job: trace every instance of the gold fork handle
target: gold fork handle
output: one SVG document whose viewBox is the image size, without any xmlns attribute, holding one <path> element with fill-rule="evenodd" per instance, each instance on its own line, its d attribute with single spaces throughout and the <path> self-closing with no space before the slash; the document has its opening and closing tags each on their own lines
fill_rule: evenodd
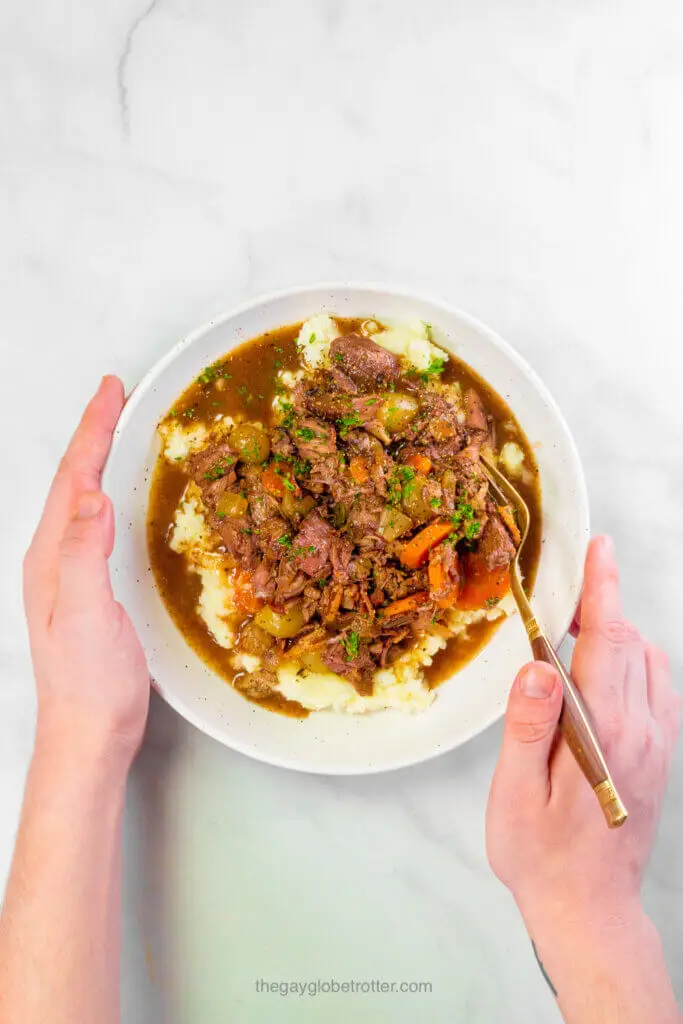
<svg viewBox="0 0 683 1024">
<path fill-rule="evenodd" d="M 530 639 L 534 658 L 549 663 L 558 670 L 563 682 L 564 699 L 560 722 L 562 733 L 584 775 L 596 794 L 609 828 L 616 828 L 623 824 L 627 816 L 627 812 L 615 788 L 590 721 L 589 714 L 579 692 L 547 638 L 540 631 Z"/>
</svg>

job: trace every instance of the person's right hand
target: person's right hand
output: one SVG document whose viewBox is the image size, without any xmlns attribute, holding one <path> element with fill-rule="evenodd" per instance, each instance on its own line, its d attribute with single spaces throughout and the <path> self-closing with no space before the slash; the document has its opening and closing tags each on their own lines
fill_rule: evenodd
<svg viewBox="0 0 683 1024">
<path fill-rule="evenodd" d="M 624 620 L 612 539 L 603 536 L 592 541 L 587 558 L 578 637 L 571 672 L 589 708 L 616 785 L 630 815 L 620 830 L 608 831 L 596 798 L 565 743 L 556 741 L 556 728 L 562 702 L 561 680 L 553 668 L 534 662 L 520 672 L 510 696 L 503 744 L 492 787 L 487 820 L 488 853 L 494 872 L 511 890 L 524 913 L 534 914 L 538 906 L 561 902 L 585 913 L 614 913 L 639 896 L 642 873 L 653 842 L 678 730 L 681 701 L 671 686 L 667 655 L 644 641 L 636 629 Z"/>
<path fill-rule="evenodd" d="M 100 489 L 102 471 L 109 451 L 113 432 L 125 400 L 121 380 L 106 376 L 85 412 L 54 479 L 45 508 L 24 563 L 24 597 L 38 697 L 38 736 L 58 733 L 63 749 L 88 745 L 99 752 L 117 750 L 128 764 L 142 740 L 149 700 L 149 675 L 142 647 L 126 612 L 113 598 L 107 562 L 114 543 L 114 524 L 112 504 Z"/>
<path fill-rule="evenodd" d="M 622 828 L 609 831 L 596 798 L 556 727 L 563 702 L 559 673 L 544 663 L 530 663 L 518 674 L 509 699 L 502 748 L 492 784 L 487 816 L 487 848 L 492 869 L 514 896 L 533 939 L 544 946 L 544 962 L 556 950 L 561 963 L 576 967 L 584 950 L 596 963 L 617 935 L 622 943 L 648 931 L 641 905 L 641 880 L 655 835 L 678 732 L 681 700 L 672 688 L 667 655 L 648 643 L 623 616 L 617 565 L 611 538 L 599 537 L 590 544 L 571 673 L 589 709 L 615 783 L 630 815 Z M 581 1020 L 594 1020 L 583 1008 Z"/>
</svg>

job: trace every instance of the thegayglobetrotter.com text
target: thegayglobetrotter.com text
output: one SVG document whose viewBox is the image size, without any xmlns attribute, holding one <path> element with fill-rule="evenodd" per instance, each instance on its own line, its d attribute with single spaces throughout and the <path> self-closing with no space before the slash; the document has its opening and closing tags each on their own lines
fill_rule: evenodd
<svg viewBox="0 0 683 1024">
<path fill-rule="evenodd" d="M 427 994 L 432 992 L 432 983 L 425 981 L 388 981 L 379 979 L 365 980 L 340 980 L 330 977 L 329 979 L 297 980 L 278 981 L 274 980 L 256 979 L 255 986 L 257 993 L 285 996 L 311 997 L 328 994 L 394 994 L 398 993 L 411 994 Z"/>
</svg>

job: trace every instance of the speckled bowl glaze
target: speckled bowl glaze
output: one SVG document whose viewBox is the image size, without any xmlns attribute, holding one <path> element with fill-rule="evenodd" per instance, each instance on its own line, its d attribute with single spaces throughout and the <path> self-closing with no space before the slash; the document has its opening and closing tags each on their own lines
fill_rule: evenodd
<svg viewBox="0 0 683 1024">
<path fill-rule="evenodd" d="M 543 508 L 542 550 L 533 603 L 553 642 L 558 644 L 566 633 L 579 598 L 589 529 L 586 487 L 576 447 L 560 411 L 539 378 L 504 340 L 472 317 L 444 303 L 370 285 L 332 284 L 291 289 L 255 300 L 213 320 L 181 341 L 144 377 L 128 401 L 117 428 L 103 483 L 116 508 L 117 541 L 111 563 L 116 597 L 125 605 L 142 639 L 156 690 L 187 721 L 237 751 L 281 767 L 327 774 L 358 774 L 376 772 L 419 763 L 464 743 L 501 717 L 515 672 L 531 656 L 519 615 L 509 618 L 474 660 L 440 687 L 430 709 L 414 716 L 387 711 L 358 717 L 324 712 L 297 721 L 259 708 L 242 697 L 204 665 L 173 624 L 154 585 L 146 544 L 148 486 L 159 448 L 155 430 L 157 422 L 203 367 L 251 337 L 322 311 L 336 315 L 399 319 L 420 318 L 432 324 L 435 340 L 477 370 L 510 405 L 536 451 L 541 476 Z"/>
</svg>

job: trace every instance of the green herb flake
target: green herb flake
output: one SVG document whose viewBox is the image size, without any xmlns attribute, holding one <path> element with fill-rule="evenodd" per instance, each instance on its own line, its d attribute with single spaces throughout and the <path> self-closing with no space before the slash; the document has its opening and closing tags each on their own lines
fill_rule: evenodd
<svg viewBox="0 0 683 1024">
<path fill-rule="evenodd" d="M 481 525 L 479 521 L 473 520 L 466 525 L 465 530 L 465 538 L 469 540 L 475 539 L 479 534 L 481 529 Z"/>
<path fill-rule="evenodd" d="M 340 437 L 345 438 L 353 427 L 359 426 L 362 422 L 357 412 L 353 410 L 353 412 L 342 417 L 335 421 L 339 428 Z"/>
<path fill-rule="evenodd" d="M 286 430 L 292 427 L 294 420 L 294 409 L 292 403 L 285 401 L 280 397 L 279 402 L 282 415 L 282 425 Z"/>
<path fill-rule="evenodd" d="M 295 431 L 296 436 L 303 438 L 305 440 L 312 440 L 316 438 L 316 433 L 311 428 L 306 427 L 300 428 Z"/>
<path fill-rule="evenodd" d="M 204 368 L 200 375 L 196 378 L 198 383 L 207 384 L 213 383 L 216 379 L 218 375 L 218 372 L 215 366 L 209 366 Z"/>
<path fill-rule="evenodd" d="M 430 507 L 437 509 L 441 507 L 442 503 L 442 498 L 434 497 L 429 500 Z"/>
<path fill-rule="evenodd" d="M 360 637 L 358 633 L 352 630 L 341 642 L 346 654 L 346 660 L 350 661 L 357 657 L 359 652 L 359 645 Z"/>
<path fill-rule="evenodd" d="M 277 543 L 281 546 L 287 548 L 292 548 L 292 540 L 289 534 L 285 534 L 278 539 Z"/>
<path fill-rule="evenodd" d="M 433 357 L 426 369 L 420 372 L 419 377 L 423 383 L 427 383 L 431 378 L 439 376 L 444 370 L 447 359 L 444 357 Z"/>
</svg>

